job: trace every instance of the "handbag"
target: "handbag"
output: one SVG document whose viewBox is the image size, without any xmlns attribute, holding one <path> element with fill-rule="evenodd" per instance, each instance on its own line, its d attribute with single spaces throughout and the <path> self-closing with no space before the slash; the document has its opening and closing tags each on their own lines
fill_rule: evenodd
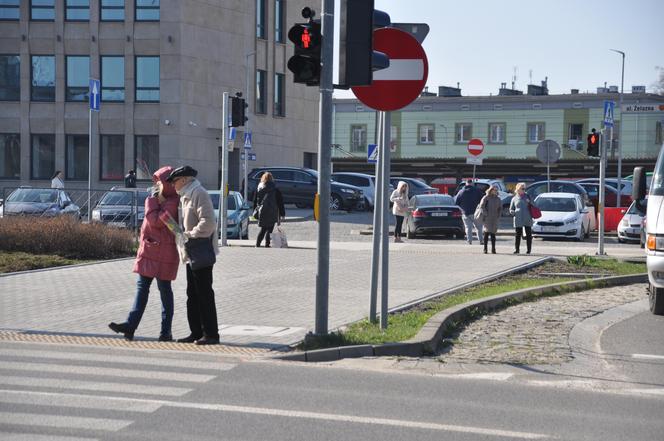
<svg viewBox="0 0 664 441">
<path fill-rule="evenodd" d="M 529 212 L 531 216 L 533 219 L 537 219 L 541 217 L 542 215 L 542 213 L 540 209 L 534 205 L 530 203 L 529 202 L 528 208 L 529 206 Z"/>
<path fill-rule="evenodd" d="M 272 248 L 288 248 L 288 244 L 287 237 L 284 231 L 278 225 L 275 231 L 271 235 Z"/>
<path fill-rule="evenodd" d="M 216 263 L 216 258 L 212 241 L 214 236 L 214 233 L 211 237 L 205 238 L 189 238 L 185 243 L 185 249 L 190 261 L 191 270 L 198 270 L 204 268 L 210 267 Z"/>
<path fill-rule="evenodd" d="M 480 222 L 484 223 L 484 222 L 486 218 L 486 214 L 484 210 L 482 209 L 481 205 L 478 205 L 474 213 L 474 219 Z"/>
</svg>

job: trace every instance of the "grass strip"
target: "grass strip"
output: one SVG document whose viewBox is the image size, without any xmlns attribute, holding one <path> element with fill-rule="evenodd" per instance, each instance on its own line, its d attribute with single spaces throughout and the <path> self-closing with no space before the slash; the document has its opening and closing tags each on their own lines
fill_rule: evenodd
<svg viewBox="0 0 664 441">
<path fill-rule="evenodd" d="M 350 324 L 345 329 L 322 336 L 314 336 L 310 335 L 296 348 L 300 350 L 310 350 L 341 346 L 369 344 L 379 344 L 404 341 L 414 337 L 432 316 L 443 310 L 463 303 L 517 290 L 571 281 L 578 281 L 578 278 L 558 277 L 546 277 L 538 276 L 537 270 L 546 270 L 547 263 L 530 272 L 508 276 L 469 288 L 460 292 L 425 302 L 406 311 L 390 314 L 388 318 L 388 326 L 386 330 L 380 329 L 379 323 L 372 323 L 367 319 Z M 645 263 L 624 262 L 613 259 L 599 259 L 588 256 L 573 256 L 574 258 L 568 259 L 571 269 L 585 267 L 597 271 L 607 272 L 611 275 L 622 275 L 637 274 L 646 272 Z"/>
<path fill-rule="evenodd" d="M 23 252 L 2 252 L 0 255 L 0 273 L 6 273 L 46 268 L 83 263 L 89 262 L 91 260 L 85 260 L 65 258 L 57 255 L 50 255 L 34 254 Z"/>
</svg>

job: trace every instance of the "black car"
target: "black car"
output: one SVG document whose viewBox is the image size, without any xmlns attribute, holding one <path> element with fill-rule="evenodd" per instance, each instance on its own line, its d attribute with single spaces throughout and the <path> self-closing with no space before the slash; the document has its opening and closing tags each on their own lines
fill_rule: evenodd
<svg viewBox="0 0 664 441">
<path fill-rule="evenodd" d="M 145 208 L 145 200 L 149 194 L 145 189 L 127 188 L 120 188 L 114 187 L 103 195 L 101 199 L 94 208 L 92 212 L 92 221 L 105 223 L 110 226 L 125 228 L 140 228 L 143 221 Z"/>
<path fill-rule="evenodd" d="M 277 187 L 282 193 L 284 204 L 295 204 L 298 208 L 313 207 L 318 181 L 318 171 L 306 168 L 287 167 L 266 167 L 253 169 L 248 175 L 247 197 L 252 202 L 261 177 L 264 172 L 271 172 Z M 364 209 L 364 196 L 362 190 L 354 186 L 331 181 L 330 210 L 345 210 Z"/>
<path fill-rule="evenodd" d="M 454 199 L 450 195 L 434 194 L 424 194 L 412 197 L 409 202 L 412 212 L 410 216 L 408 216 L 406 224 L 406 234 L 408 238 L 413 238 L 417 235 L 443 234 L 450 235 L 454 235 L 458 238 L 464 238 L 464 227 L 461 209 L 454 203 Z"/>
<path fill-rule="evenodd" d="M 45 217 L 70 216 L 76 220 L 80 220 L 80 207 L 74 203 L 66 192 L 62 189 L 22 187 L 16 189 L 7 197 L 1 209 L 2 216 L 30 216 Z"/>
<path fill-rule="evenodd" d="M 405 177 L 390 177 L 390 184 L 396 189 L 400 180 L 408 183 L 409 193 L 408 197 L 411 198 L 416 195 L 425 194 L 439 194 L 439 189 L 432 187 L 420 180 L 415 178 Z"/>
</svg>

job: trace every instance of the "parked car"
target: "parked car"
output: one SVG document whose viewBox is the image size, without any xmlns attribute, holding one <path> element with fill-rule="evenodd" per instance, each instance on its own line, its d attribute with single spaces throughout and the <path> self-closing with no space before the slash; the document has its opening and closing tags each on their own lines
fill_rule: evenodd
<svg viewBox="0 0 664 441">
<path fill-rule="evenodd" d="M 145 204 L 145 200 L 149 195 L 148 191 L 144 189 L 130 188 L 114 187 L 107 191 L 93 209 L 91 218 L 93 222 L 101 222 L 111 226 L 123 228 L 140 228 L 144 218 Z"/>
<path fill-rule="evenodd" d="M 542 193 L 535 198 L 534 203 L 542 212 L 542 216 L 533 222 L 532 233 L 534 237 L 546 237 L 571 238 L 580 241 L 588 237 L 593 225 L 590 208 L 585 206 L 580 195 L 574 193 L 553 192 L 549 193 Z"/>
<path fill-rule="evenodd" d="M 613 187 L 609 185 L 605 185 L 605 200 L 604 207 L 628 207 L 632 202 L 631 196 L 626 194 L 620 195 L 620 199 L 618 203 L 619 196 L 617 190 Z M 596 212 L 598 212 L 599 198 L 599 191 L 600 187 L 599 183 L 585 182 L 579 182 L 579 185 L 583 187 L 587 192 Z"/>
<path fill-rule="evenodd" d="M 253 169 L 248 175 L 248 182 L 247 193 L 249 200 L 253 200 L 260 178 L 264 172 L 268 171 L 272 173 L 276 186 L 281 192 L 285 204 L 293 203 L 299 208 L 313 207 L 318 181 L 318 171 L 306 168 L 287 167 L 265 167 Z M 351 211 L 357 209 L 364 210 L 364 196 L 362 190 L 355 186 L 331 181 L 330 209 Z"/>
<path fill-rule="evenodd" d="M 415 178 L 405 177 L 390 177 L 390 184 L 396 189 L 399 181 L 403 181 L 407 183 L 409 187 L 409 198 L 413 198 L 411 197 L 422 194 L 437 194 L 439 193 L 438 189 L 430 186 L 424 182 L 420 180 Z"/>
<path fill-rule="evenodd" d="M 627 242 L 641 242 L 643 234 L 643 221 L 646 216 L 646 203 L 638 203 L 634 200 L 625 213 L 617 227 L 618 240 L 622 243 Z"/>
<path fill-rule="evenodd" d="M 630 195 L 630 203 L 631 201 L 632 187 L 632 183 L 631 179 L 623 178 L 625 179 L 621 179 L 622 195 Z M 605 184 L 611 187 L 617 191 L 618 184 L 617 179 L 613 178 L 605 178 Z M 580 184 L 587 183 L 592 183 L 599 184 L 600 180 L 599 178 L 586 178 L 575 181 Z"/>
<path fill-rule="evenodd" d="M 69 216 L 77 220 L 81 219 L 80 207 L 73 202 L 65 190 L 60 189 L 44 188 L 20 187 L 11 192 L 2 205 L 1 216 L 15 216 L 19 215 L 28 216 L 46 217 Z"/>
<path fill-rule="evenodd" d="M 230 191 L 228 195 L 227 220 L 227 224 L 226 237 L 232 239 L 249 239 L 249 228 L 250 206 L 244 202 L 242 195 L 238 192 Z M 215 212 L 215 221 L 218 221 L 218 215 L 220 196 L 220 190 L 207 190 L 211 198 Z M 221 237 L 221 230 L 217 234 Z"/>
<path fill-rule="evenodd" d="M 454 203 L 454 199 L 450 195 L 434 194 L 422 194 L 411 197 L 409 204 L 413 211 L 406 221 L 406 234 L 408 238 L 413 238 L 417 235 L 441 234 L 454 235 L 458 238 L 464 238 L 464 228 L 461 209 Z"/>
<path fill-rule="evenodd" d="M 376 181 L 375 176 L 367 174 L 350 172 L 336 172 L 331 174 L 332 180 L 338 182 L 355 186 L 362 190 L 365 198 L 365 205 L 368 210 L 373 210 L 374 204 L 376 185 Z M 390 193 L 395 189 L 390 183 L 389 189 Z"/>
<path fill-rule="evenodd" d="M 504 183 L 501 179 L 476 179 L 473 184 L 483 193 L 491 186 L 496 186 L 498 189 L 498 195 L 501 200 L 503 209 L 503 215 L 509 215 L 509 207 L 513 194 L 509 193 Z M 467 185 L 465 181 L 459 184 L 454 191 L 454 196 L 460 191 Z"/>
<path fill-rule="evenodd" d="M 538 181 L 527 186 L 526 191 L 527 195 L 533 200 L 540 194 L 549 192 L 562 193 L 571 193 L 580 195 L 584 206 L 588 206 L 592 205 L 587 192 L 581 185 L 571 181 L 555 180 L 549 181 Z M 547 184 L 550 183 L 550 190 Z"/>
</svg>

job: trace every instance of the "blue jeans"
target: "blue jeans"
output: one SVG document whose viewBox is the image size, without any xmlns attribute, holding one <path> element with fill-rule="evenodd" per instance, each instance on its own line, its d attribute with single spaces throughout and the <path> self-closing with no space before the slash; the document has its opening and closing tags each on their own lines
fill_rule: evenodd
<svg viewBox="0 0 664 441">
<path fill-rule="evenodd" d="M 137 282 L 137 291 L 133 307 L 128 316 L 127 321 L 128 327 L 133 331 L 135 331 L 140 322 L 148 301 L 149 291 L 153 278 L 139 275 Z M 174 305 L 173 294 L 171 286 L 171 281 L 157 279 L 157 285 L 160 292 L 162 307 L 161 336 L 170 336 L 173 316 L 174 312 Z"/>
</svg>

